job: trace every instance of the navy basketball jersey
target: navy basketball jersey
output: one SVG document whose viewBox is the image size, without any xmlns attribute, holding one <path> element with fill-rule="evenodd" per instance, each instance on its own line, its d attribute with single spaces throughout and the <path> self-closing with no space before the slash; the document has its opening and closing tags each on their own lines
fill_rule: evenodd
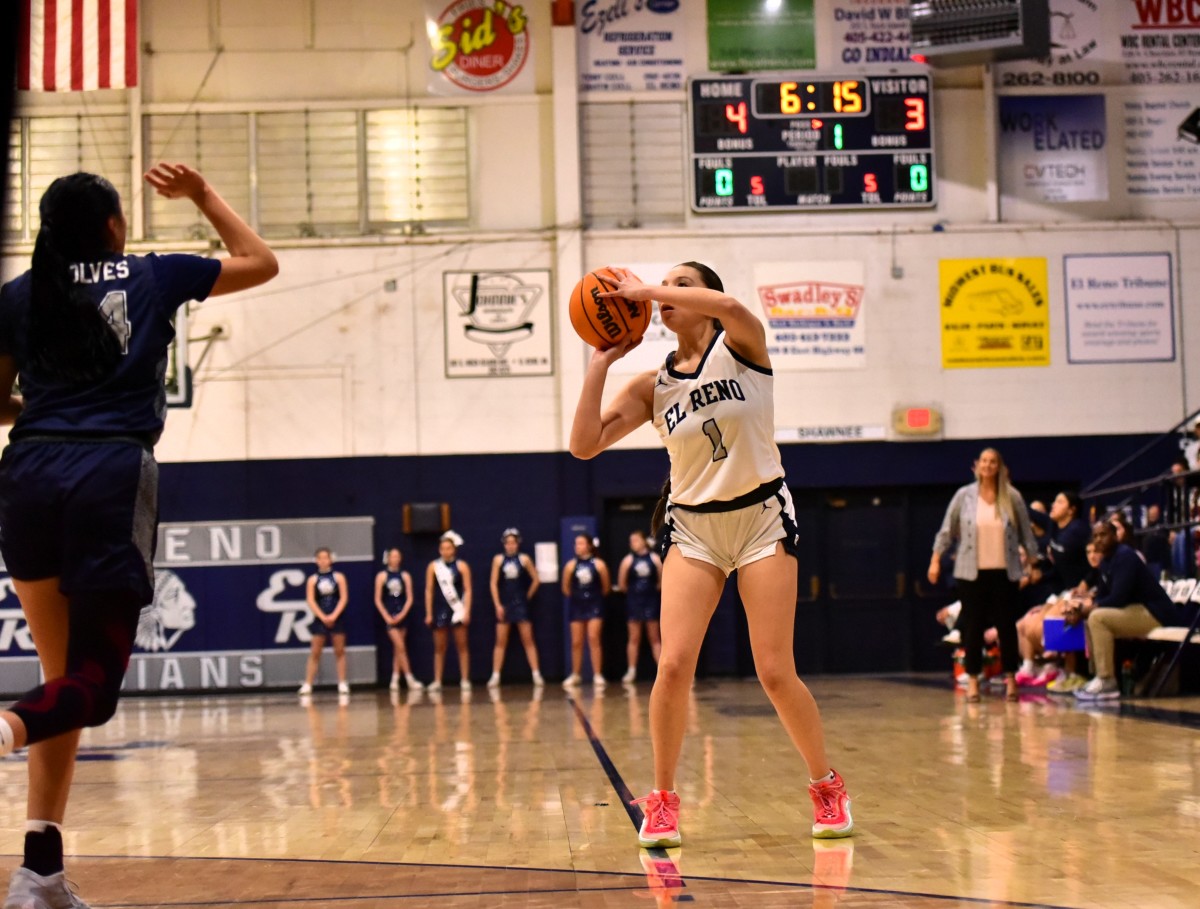
<svg viewBox="0 0 1200 909">
<path fill-rule="evenodd" d="M 385 607 L 391 615 L 396 615 L 402 610 L 407 599 L 407 592 L 402 571 L 388 570 L 384 582 L 382 592 L 382 597 Z"/>
<path fill-rule="evenodd" d="M 643 555 L 634 555 L 628 569 L 626 581 L 628 594 L 635 597 L 644 598 L 651 597 L 657 592 L 657 576 L 658 570 L 650 552 Z"/>
<path fill-rule="evenodd" d="M 600 598 L 602 594 L 601 581 L 594 559 L 584 559 L 578 558 L 576 561 L 570 584 L 572 598 L 580 601 Z"/>
<path fill-rule="evenodd" d="M 28 364 L 28 345 L 25 326 L 30 300 L 31 277 L 28 271 L 0 288 L 0 354 L 13 356 L 19 371 L 24 407 L 10 435 L 11 440 L 33 433 L 76 434 L 145 434 L 156 440 L 163 427 L 166 409 L 164 382 L 169 347 L 175 334 L 171 319 L 185 301 L 206 299 L 221 271 L 221 261 L 192 255 L 138 256 L 113 254 L 98 262 L 72 264 L 74 282 L 85 286 L 121 342 L 124 354 L 112 374 L 91 385 L 64 385 L 38 373 Z"/>
<path fill-rule="evenodd" d="M 506 605 L 521 604 L 526 603 L 528 599 L 527 594 L 530 580 L 529 575 L 521 561 L 519 556 L 509 556 L 505 555 L 499 567 L 498 585 L 501 603 Z"/>
<path fill-rule="evenodd" d="M 335 574 L 332 570 L 328 572 L 319 572 L 315 575 L 314 594 L 320 610 L 328 616 L 336 607 L 339 599 L 340 593 Z"/>
</svg>

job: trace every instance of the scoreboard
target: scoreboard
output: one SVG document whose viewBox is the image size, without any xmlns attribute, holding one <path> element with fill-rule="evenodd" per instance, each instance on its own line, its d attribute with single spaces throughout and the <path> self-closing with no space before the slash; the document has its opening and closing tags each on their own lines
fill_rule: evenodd
<svg viewBox="0 0 1200 909">
<path fill-rule="evenodd" d="M 930 207 L 936 204 L 930 77 L 924 71 L 910 74 L 837 76 L 802 72 L 766 77 L 738 76 L 693 78 L 689 83 L 690 157 L 692 165 L 691 208 L 698 213 L 762 211 Z"/>
</svg>

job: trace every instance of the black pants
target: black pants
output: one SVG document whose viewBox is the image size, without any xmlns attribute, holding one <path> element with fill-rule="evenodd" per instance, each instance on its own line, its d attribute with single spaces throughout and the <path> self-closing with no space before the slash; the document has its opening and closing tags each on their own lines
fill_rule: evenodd
<svg viewBox="0 0 1200 909">
<path fill-rule="evenodd" d="M 976 676 L 982 671 L 984 631 L 994 625 L 998 632 L 1002 666 L 1005 673 L 1015 673 L 1020 663 L 1016 625 L 1019 610 L 1018 583 L 1010 580 L 1005 569 L 979 570 L 976 580 L 957 580 L 962 606 L 958 624 L 962 630 L 962 645 L 965 650 L 964 667 L 968 675 Z"/>
</svg>

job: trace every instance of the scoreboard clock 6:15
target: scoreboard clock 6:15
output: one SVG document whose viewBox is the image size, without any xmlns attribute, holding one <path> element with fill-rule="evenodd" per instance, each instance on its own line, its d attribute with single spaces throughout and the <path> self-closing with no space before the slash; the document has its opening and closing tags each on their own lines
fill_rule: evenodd
<svg viewBox="0 0 1200 909">
<path fill-rule="evenodd" d="M 690 157 L 692 164 L 692 210 L 698 213 L 761 211 L 930 207 L 936 204 L 930 79 L 924 71 L 901 74 L 841 76 L 801 72 L 767 77 L 739 76 L 692 78 L 689 83 Z"/>
</svg>

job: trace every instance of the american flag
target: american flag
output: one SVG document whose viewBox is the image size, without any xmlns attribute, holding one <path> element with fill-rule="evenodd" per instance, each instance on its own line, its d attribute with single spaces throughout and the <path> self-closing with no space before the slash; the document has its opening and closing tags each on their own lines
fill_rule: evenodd
<svg viewBox="0 0 1200 909">
<path fill-rule="evenodd" d="M 20 0 L 21 16 L 19 33 L 17 88 L 28 91 L 83 91 L 136 86 L 138 65 L 137 0 Z"/>
</svg>

